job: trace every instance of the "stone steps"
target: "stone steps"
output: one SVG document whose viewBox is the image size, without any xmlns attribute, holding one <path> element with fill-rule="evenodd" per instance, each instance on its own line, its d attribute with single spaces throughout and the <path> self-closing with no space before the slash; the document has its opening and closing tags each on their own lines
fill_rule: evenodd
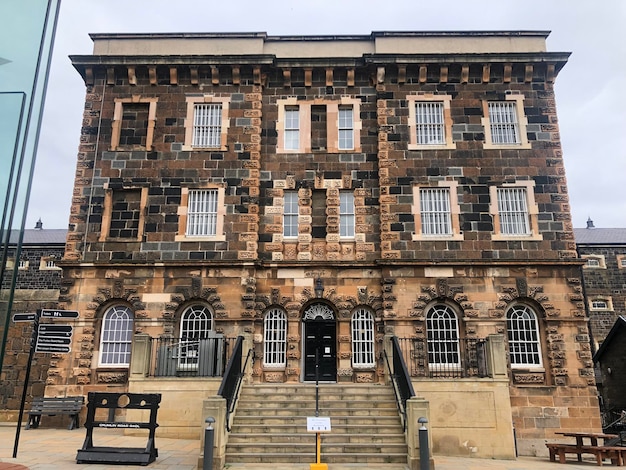
<svg viewBox="0 0 626 470">
<path fill-rule="evenodd" d="M 306 431 L 307 417 L 315 416 L 315 386 L 307 384 L 284 385 L 261 384 L 243 386 L 226 448 L 226 463 L 315 463 L 316 435 Z M 330 416 L 332 431 L 321 435 L 321 448 L 322 462 L 364 464 L 407 463 L 407 448 L 392 389 L 386 385 L 322 384 L 319 393 L 319 416 Z"/>
</svg>

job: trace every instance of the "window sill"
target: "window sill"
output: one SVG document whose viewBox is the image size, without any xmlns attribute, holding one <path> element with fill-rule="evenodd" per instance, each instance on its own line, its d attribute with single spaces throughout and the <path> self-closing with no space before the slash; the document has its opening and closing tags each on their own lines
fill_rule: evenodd
<svg viewBox="0 0 626 470">
<path fill-rule="evenodd" d="M 412 241 L 463 241 L 464 237 L 462 233 L 457 234 L 445 235 L 428 235 L 412 233 Z"/>
<path fill-rule="evenodd" d="M 527 235 L 506 235 L 498 233 L 496 234 L 492 234 L 491 239 L 493 241 L 542 241 L 543 239 L 542 235 L 529 234 Z"/>
<path fill-rule="evenodd" d="M 483 150 L 500 150 L 523 149 L 532 149 L 532 145 L 529 143 L 523 143 L 501 144 L 494 144 L 485 142 L 483 145 Z"/>
<path fill-rule="evenodd" d="M 215 236 L 197 236 L 179 235 L 175 235 L 175 241 L 198 242 L 214 242 L 225 241 L 226 239 L 225 235 Z"/>
<path fill-rule="evenodd" d="M 456 143 L 449 144 L 445 144 L 408 144 L 407 149 L 416 151 L 429 150 L 456 150 Z"/>
</svg>

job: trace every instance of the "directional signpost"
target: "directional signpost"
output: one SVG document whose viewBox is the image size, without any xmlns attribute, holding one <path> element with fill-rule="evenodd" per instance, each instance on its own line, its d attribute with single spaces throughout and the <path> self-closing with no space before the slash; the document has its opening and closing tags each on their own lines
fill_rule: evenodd
<svg viewBox="0 0 626 470">
<path fill-rule="evenodd" d="M 73 327 L 70 325 L 39 324 L 38 335 L 35 352 L 44 353 L 69 353 L 71 349 L 70 345 L 73 332 Z"/>
<path fill-rule="evenodd" d="M 79 318 L 79 311 L 67 310 L 45 309 L 41 309 L 41 318 Z"/>
<path fill-rule="evenodd" d="M 36 317 L 37 313 L 15 313 L 13 316 L 13 322 L 23 322 L 34 321 Z"/>
</svg>

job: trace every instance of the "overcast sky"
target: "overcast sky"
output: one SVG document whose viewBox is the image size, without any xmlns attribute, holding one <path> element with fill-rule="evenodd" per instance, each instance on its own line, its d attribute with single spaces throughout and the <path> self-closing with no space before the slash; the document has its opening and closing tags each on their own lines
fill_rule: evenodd
<svg viewBox="0 0 626 470">
<path fill-rule="evenodd" d="M 623 84 L 626 74 L 626 0 L 353 0 L 241 0 L 235 1 L 189 0 L 62 0 L 61 8 L 26 228 L 32 228 L 40 217 L 46 228 L 67 228 L 85 93 L 84 82 L 70 64 L 69 54 L 91 54 L 93 45 L 88 33 L 148 32 L 265 32 L 270 35 L 365 34 L 376 31 L 551 30 L 547 45 L 550 52 L 573 52 L 569 61 L 556 80 L 557 107 L 574 227 L 584 227 L 589 216 L 597 227 L 626 227 L 626 92 Z"/>
</svg>

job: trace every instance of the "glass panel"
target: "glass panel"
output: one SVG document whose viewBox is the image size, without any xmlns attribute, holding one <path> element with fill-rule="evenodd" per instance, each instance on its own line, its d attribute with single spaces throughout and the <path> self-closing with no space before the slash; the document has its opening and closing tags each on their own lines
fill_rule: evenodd
<svg viewBox="0 0 626 470">
<path fill-rule="evenodd" d="M 126 366 L 130 364 L 130 357 L 132 341 L 133 327 L 133 314 L 129 308 L 120 306 L 115 306 L 108 310 L 103 317 L 100 350 L 100 365 L 122 366 Z"/>
<path fill-rule="evenodd" d="M 299 137 L 300 132 L 299 125 L 299 109 L 296 105 L 295 107 L 285 107 L 285 120 L 284 127 L 285 137 L 284 148 L 287 150 L 299 150 L 300 146 Z"/>
<path fill-rule="evenodd" d="M 428 361 L 431 372 L 436 371 L 438 366 L 442 365 L 460 367 L 459 339 L 458 322 L 456 315 L 452 309 L 445 305 L 434 305 L 427 314 L 426 320 L 427 334 Z"/>
<path fill-rule="evenodd" d="M 352 192 L 342 191 L 340 194 L 340 237 L 354 237 L 355 233 L 355 225 L 354 196 Z"/>
<path fill-rule="evenodd" d="M 287 322 L 286 315 L 281 309 L 273 309 L 267 312 L 264 322 L 264 364 L 268 366 L 284 366 L 286 363 L 286 340 Z"/>
<path fill-rule="evenodd" d="M 339 139 L 338 148 L 342 150 L 350 150 L 354 148 L 353 113 L 353 109 L 351 108 L 343 107 L 339 109 Z"/>
<path fill-rule="evenodd" d="M 507 313 L 507 324 L 509 348 L 510 359 L 511 365 L 520 366 L 540 366 L 542 363 L 539 342 L 539 334 L 536 314 L 528 306 L 514 306 Z"/>
<path fill-rule="evenodd" d="M 374 354 L 374 322 L 372 314 L 368 311 L 364 309 L 359 309 L 353 313 L 351 324 L 352 338 L 352 350 L 353 366 L 358 367 L 372 367 L 375 365 Z"/>
<path fill-rule="evenodd" d="M 221 136 L 222 108 L 222 104 L 196 104 L 194 107 L 193 147 L 213 148 L 217 148 L 221 147 Z"/>
<path fill-rule="evenodd" d="M 298 196 L 296 191 L 285 191 L 284 196 L 283 221 L 283 233 L 284 237 L 289 237 L 293 238 L 298 236 L 298 215 L 299 211 L 298 202 Z"/>
<path fill-rule="evenodd" d="M 516 103 L 504 101 L 504 102 L 488 102 L 491 135 L 493 144 L 516 144 L 520 143 L 519 134 L 519 129 L 517 120 Z"/>
</svg>

